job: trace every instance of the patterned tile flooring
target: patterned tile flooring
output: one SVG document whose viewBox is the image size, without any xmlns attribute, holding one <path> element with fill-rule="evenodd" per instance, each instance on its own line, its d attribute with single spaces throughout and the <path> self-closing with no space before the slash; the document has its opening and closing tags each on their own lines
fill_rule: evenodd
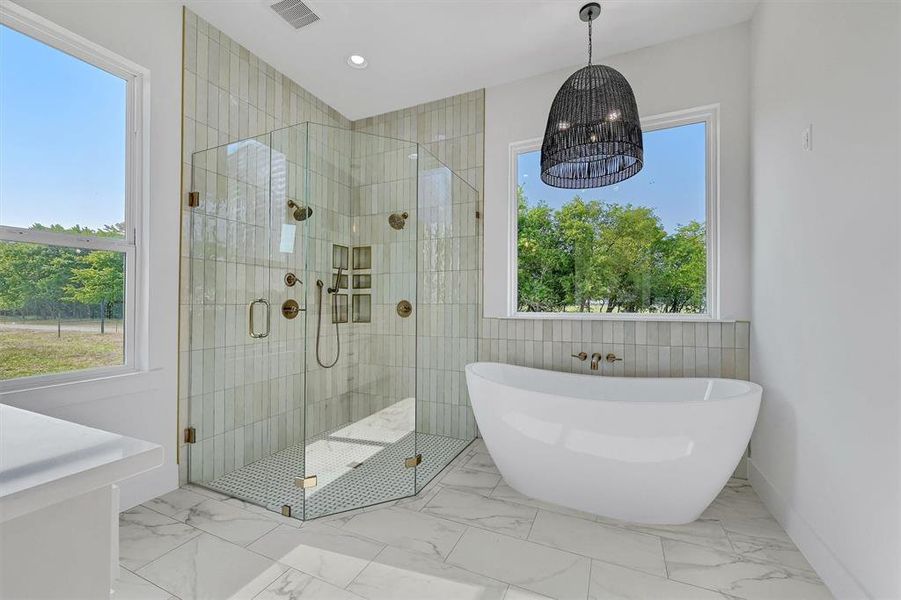
<svg viewBox="0 0 901 600">
<path fill-rule="evenodd" d="M 279 511 L 283 505 L 292 506 L 292 514 L 310 519 L 383 501 L 413 495 L 417 481 L 420 488 L 438 474 L 440 470 L 468 445 L 470 441 L 429 434 L 408 433 L 398 441 L 387 445 L 373 444 L 343 436 L 344 427 L 312 438 L 307 447 L 307 456 L 311 463 L 330 463 L 326 469 L 307 471 L 318 475 L 318 486 L 306 491 L 306 502 L 303 489 L 295 486 L 294 478 L 304 473 L 304 445 L 298 444 L 269 457 L 246 466 L 209 483 L 208 487 L 232 496 L 260 504 L 270 510 Z M 404 459 L 422 453 L 423 461 L 416 469 L 404 468 Z M 323 456 L 309 456 L 317 452 Z"/>
<path fill-rule="evenodd" d="M 344 425 L 311 438 L 306 444 L 298 444 L 236 470 L 206 484 L 210 489 L 280 512 L 283 505 L 291 506 L 293 516 L 308 520 L 325 515 L 412 495 L 430 481 L 469 444 L 469 440 L 412 432 L 414 420 L 414 400 L 409 397 L 359 421 Z M 318 476 L 317 486 L 306 491 L 295 484 L 295 479 L 306 474 Z M 404 468 L 404 460 L 418 453 L 422 454 L 423 462 L 414 469 Z"/>
<path fill-rule="evenodd" d="M 298 599 L 524 600 L 546 598 L 593 600 L 620 598 L 649 599 L 827 599 L 832 597 L 803 556 L 768 512 L 746 481 L 732 480 L 697 522 L 679 526 L 647 526 L 615 521 L 545 503 L 520 494 L 504 483 L 482 441 L 477 439 L 416 496 L 305 522 L 289 518 L 203 488 L 188 485 L 120 515 L 120 578 L 115 582 L 113 599 L 250 599 L 259 600 Z"/>
</svg>

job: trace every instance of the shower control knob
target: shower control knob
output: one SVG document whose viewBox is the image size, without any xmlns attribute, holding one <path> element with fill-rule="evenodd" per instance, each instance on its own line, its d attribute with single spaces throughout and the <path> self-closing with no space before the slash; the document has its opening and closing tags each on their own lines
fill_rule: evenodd
<svg viewBox="0 0 901 600">
<path fill-rule="evenodd" d="M 585 361 L 588 357 L 587 353 L 583 351 L 584 352 L 580 352 L 577 354 L 570 355 L 574 358 L 576 358 L 581 361 Z"/>
<path fill-rule="evenodd" d="M 303 310 L 296 301 L 292 299 L 287 299 L 282 305 L 281 309 L 283 316 L 287 319 L 294 319 Z"/>
<path fill-rule="evenodd" d="M 405 318 L 409 317 L 412 313 L 413 308 L 411 303 L 406 300 L 401 300 L 397 305 L 396 309 L 397 313 L 400 317 Z"/>
</svg>

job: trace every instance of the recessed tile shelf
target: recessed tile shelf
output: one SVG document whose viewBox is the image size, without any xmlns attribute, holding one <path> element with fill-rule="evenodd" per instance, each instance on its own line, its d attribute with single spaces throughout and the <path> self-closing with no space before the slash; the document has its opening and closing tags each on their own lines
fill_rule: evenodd
<svg viewBox="0 0 901 600">
<path fill-rule="evenodd" d="M 369 246 L 353 247 L 353 270 L 366 270 L 371 269 L 372 256 L 371 247 Z"/>
<path fill-rule="evenodd" d="M 332 323 L 348 323 L 348 294 L 336 294 L 333 296 L 332 313 Z"/>
<path fill-rule="evenodd" d="M 372 286 L 372 279 L 371 274 L 353 274 L 353 289 L 370 289 Z"/>
<path fill-rule="evenodd" d="M 371 294 L 353 294 L 352 301 L 352 319 L 354 323 L 367 323 L 371 322 Z"/>
<path fill-rule="evenodd" d="M 333 254 L 332 263 L 333 269 L 341 268 L 346 270 L 348 267 L 348 261 L 349 247 L 340 245 L 333 244 Z"/>
</svg>

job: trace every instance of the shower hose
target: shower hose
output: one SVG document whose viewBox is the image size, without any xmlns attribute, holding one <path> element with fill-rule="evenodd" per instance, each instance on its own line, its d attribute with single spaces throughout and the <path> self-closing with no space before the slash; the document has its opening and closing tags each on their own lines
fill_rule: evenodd
<svg viewBox="0 0 901 600">
<path fill-rule="evenodd" d="M 337 352 L 334 360 L 329 364 L 325 364 L 320 357 L 321 322 L 322 312 L 322 297 L 324 284 L 322 280 L 317 280 L 318 294 L 318 305 L 317 328 L 315 349 L 316 353 L 316 359 L 319 365 L 324 368 L 332 368 L 338 362 L 340 355 L 340 339 L 339 322 L 335 321 L 337 347 Z"/>
</svg>

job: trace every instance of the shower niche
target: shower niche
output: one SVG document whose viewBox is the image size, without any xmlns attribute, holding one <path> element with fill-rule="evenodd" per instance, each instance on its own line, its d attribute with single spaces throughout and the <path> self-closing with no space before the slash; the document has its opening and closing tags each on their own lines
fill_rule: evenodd
<svg viewBox="0 0 901 600">
<path fill-rule="evenodd" d="M 479 200 L 476 192 L 420 144 L 306 122 L 193 154 L 191 190 L 199 194 L 199 205 L 186 208 L 185 244 L 189 250 L 182 276 L 188 277 L 189 361 L 185 424 L 195 432 L 188 448 L 188 481 L 299 519 L 309 519 L 413 495 L 473 440 L 476 427 L 467 414 L 462 365 L 477 359 L 476 347 L 462 347 L 452 360 L 461 363 L 460 381 L 437 379 L 433 356 L 420 356 L 417 350 L 429 347 L 429 332 L 447 320 L 464 329 L 476 329 L 476 311 L 449 311 L 449 293 L 477 296 L 475 277 L 449 288 L 440 273 L 454 227 L 477 227 L 466 222 Z M 396 307 L 409 302 L 410 318 L 401 317 Z M 293 275 L 293 285 L 286 285 L 286 273 Z"/>
</svg>

